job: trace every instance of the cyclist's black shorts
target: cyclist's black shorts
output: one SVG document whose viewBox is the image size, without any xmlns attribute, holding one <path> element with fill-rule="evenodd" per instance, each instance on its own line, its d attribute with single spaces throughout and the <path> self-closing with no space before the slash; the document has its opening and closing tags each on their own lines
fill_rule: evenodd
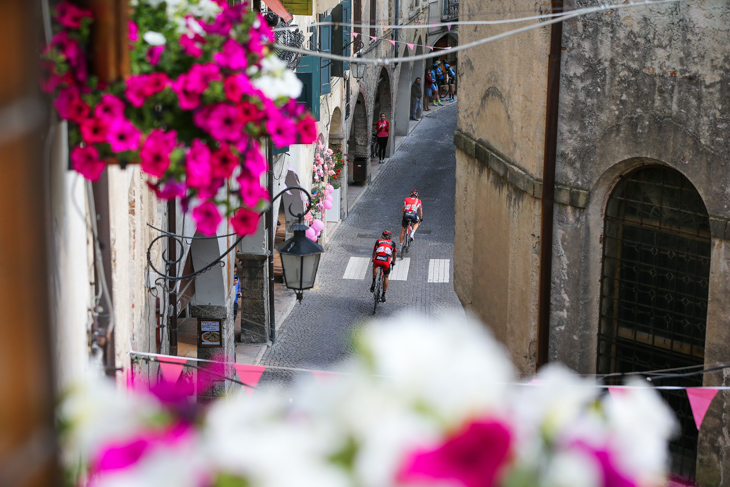
<svg viewBox="0 0 730 487">
<path fill-rule="evenodd" d="M 417 213 L 413 212 L 406 212 L 403 214 L 402 225 L 403 228 L 407 228 L 409 222 L 416 223 L 418 223 L 419 219 Z"/>
</svg>

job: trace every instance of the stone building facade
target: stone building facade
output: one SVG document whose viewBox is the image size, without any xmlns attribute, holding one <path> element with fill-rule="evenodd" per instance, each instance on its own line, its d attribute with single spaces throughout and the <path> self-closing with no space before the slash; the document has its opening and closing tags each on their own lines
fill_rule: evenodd
<svg viewBox="0 0 730 487">
<path fill-rule="evenodd" d="M 507 347 L 524 375 L 533 372 L 538 364 L 541 279 L 541 262 L 550 263 L 548 357 L 587 375 L 726 363 L 730 340 L 730 277 L 727 267 L 729 253 L 730 186 L 728 125 L 730 121 L 730 5 L 723 1 L 610 10 L 566 20 L 559 35 L 559 92 L 552 120 L 548 95 L 552 27 L 546 26 L 461 53 L 459 60 L 460 86 L 459 121 L 455 139 L 457 158 L 455 285 L 462 302 L 477 313 Z M 716 396 L 698 435 L 685 396 L 664 394 L 682 422 L 682 436 L 672 444 L 673 470 L 704 485 L 722 485 L 730 468 L 727 413 L 729 396 L 722 391 Z M 555 150 L 554 204 L 549 259 L 541 261 L 543 207 L 548 208 L 545 165 L 551 143 Z M 727 386 L 727 373 L 721 371 L 665 383 L 688 386 Z M 513 17 L 546 13 L 527 3 L 491 2 L 494 12 L 516 11 Z M 476 21 L 488 18 L 482 2 L 462 0 L 460 15 Z M 492 27 L 462 30 L 460 43 L 470 42 L 499 31 Z M 567 11 L 587 6 L 585 1 L 564 2 Z"/>
</svg>

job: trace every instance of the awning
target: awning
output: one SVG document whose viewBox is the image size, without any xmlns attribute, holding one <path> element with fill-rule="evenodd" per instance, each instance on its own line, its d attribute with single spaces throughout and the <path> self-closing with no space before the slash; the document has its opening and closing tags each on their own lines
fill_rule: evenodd
<svg viewBox="0 0 730 487">
<path fill-rule="evenodd" d="M 288 22 L 293 19 L 293 16 L 289 13 L 280 0 L 263 0 L 266 5 L 275 13 L 282 18 L 284 22 Z"/>
</svg>

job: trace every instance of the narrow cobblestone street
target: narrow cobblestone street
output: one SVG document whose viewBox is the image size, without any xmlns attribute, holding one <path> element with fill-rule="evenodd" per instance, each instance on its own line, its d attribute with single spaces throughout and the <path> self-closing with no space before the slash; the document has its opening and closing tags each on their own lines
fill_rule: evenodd
<svg viewBox="0 0 730 487">
<path fill-rule="evenodd" d="M 384 229 L 392 230 L 397 244 L 400 229 L 402 201 L 413 189 L 417 189 L 424 204 L 424 223 L 420 226 L 410 251 L 397 265 L 392 273 L 386 302 L 378 306 L 376 318 L 386 318 L 406 309 L 428 314 L 462 308 L 453 288 L 453 266 L 455 157 L 453 134 L 456 127 L 456 103 L 424 118 L 384 167 L 372 185 L 334 235 L 322 257 L 316 288 L 305 293 L 303 300 L 277 329 L 277 341 L 263 356 L 261 365 L 328 370 L 351 353 L 350 338 L 354 330 L 373 317 L 373 300 L 369 289 L 371 282 L 371 268 L 369 261 L 374 242 Z M 291 372 L 270 369 L 264 374 L 263 382 L 279 381 L 288 382 Z"/>
</svg>

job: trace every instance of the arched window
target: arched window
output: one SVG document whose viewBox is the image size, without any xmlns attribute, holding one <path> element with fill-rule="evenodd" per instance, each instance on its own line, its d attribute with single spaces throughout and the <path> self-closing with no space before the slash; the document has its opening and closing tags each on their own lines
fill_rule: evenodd
<svg viewBox="0 0 730 487">
<path fill-rule="evenodd" d="M 709 278 L 711 241 L 708 214 L 700 196 L 692 184 L 677 171 L 659 166 L 651 166 L 634 170 L 618 183 L 609 200 L 605 220 L 600 327 L 598 341 L 598 374 L 621 373 L 703 365 Z M 682 425 L 682 435 L 671 444 L 672 468 L 675 474 L 694 479 L 698 436 L 686 394 L 682 391 L 669 391 L 664 396 L 676 413 Z M 702 376 L 695 376 L 671 381 L 673 385 L 702 386 Z"/>
</svg>

